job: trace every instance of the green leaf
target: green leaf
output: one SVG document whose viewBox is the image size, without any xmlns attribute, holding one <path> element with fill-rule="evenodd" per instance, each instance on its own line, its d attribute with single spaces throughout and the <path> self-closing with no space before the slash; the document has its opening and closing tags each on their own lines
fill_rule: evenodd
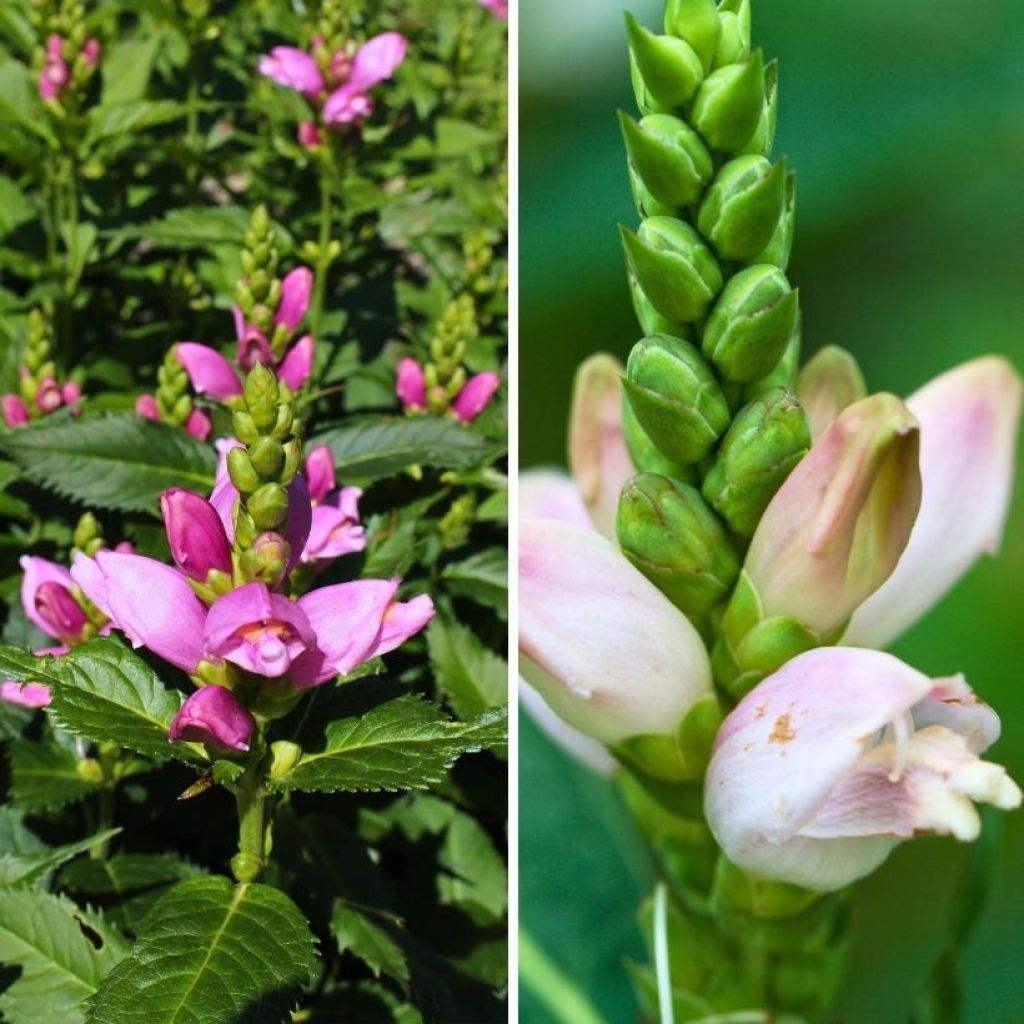
<svg viewBox="0 0 1024 1024">
<path fill-rule="evenodd" d="M 508 694 L 508 663 L 492 651 L 469 629 L 444 613 L 438 613 L 427 630 L 428 649 L 436 680 L 460 718 L 467 719 L 506 702 Z"/>
<path fill-rule="evenodd" d="M 327 724 L 323 750 L 305 752 L 292 769 L 275 782 L 279 788 L 330 792 L 340 790 L 355 792 L 389 790 L 422 789 L 438 784 L 460 755 L 500 744 L 506 740 L 506 708 L 491 710 L 467 723 L 452 722 L 434 705 L 415 697 L 406 696 L 379 705 L 363 715 L 344 718 Z"/>
<path fill-rule="evenodd" d="M 132 37 L 116 39 L 104 52 L 101 68 L 103 83 L 101 99 L 101 106 L 113 106 L 141 99 L 145 96 L 157 51 L 160 45 L 160 37 L 152 35 L 137 35 Z"/>
<path fill-rule="evenodd" d="M 130 511 L 157 512 L 159 495 L 169 487 L 179 486 L 206 493 L 212 486 L 216 459 L 212 449 L 180 430 L 150 421 L 132 413 L 77 420 L 68 418 L 53 422 L 44 420 L 6 433 L 2 439 L 8 455 L 19 464 L 31 480 L 60 494 L 93 507 Z"/>
<path fill-rule="evenodd" d="M 236 1024 L 241 1021 L 265 1024 L 288 1021 L 300 987 L 308 982 L 315 965 L 314 939 L 300 911 L 285 894 L 269 886 L 257 884 L 233 885 L 223 877 L 202 877 L 183 882 L 166 893 L 145 918 L 140 935 L 129 956 L 113 970 L 89 1004 L 87 1024 Z"/>
<path fill-rule="evenodd" d="M 30 199 L 12 179 L 0 175 L 0 239 L 5 237 L 16 228 L 27 221 L 32 219 L 34 215 L 34 205 Z"/>
<path fill-rule="evenodd" d="M 22 889 L 2 889 L 0 893 L 0 963 L 21 969 L 20 975 L 0 997 L 0 1013 L 12 1024 L 40 1024 L 46 1022 L 81 1024 L 84 1020 L 83 1003 L 97 988 L 103 978 L 125 954 L 124 940 L 97 916 L 83 911 L 65 897 Z"/>
<path fill-rule="evenodd" d="M 469 469 L 482 465 L 501 452 L 494 442 L 450 420 L 433 417 L 367 417 L 348 422 L 319 434 L 309 442 L 309 448 L 325 444 L 334 452 L 337 474 L 345 483 L 368 482 L 395 475 L 412 466 L 431 466 L 458 469 Z"/>
<path fill-rule="evenodd" d="M 378 911 L 369 912 L 340 900 L 335 902 L 330 924 L 339 952 L 349 952 L 363 961 L 378 978 L 383 972 L 404 985 L 409 979 L 409 972 L 402 949 L 388 931 L 399 926 L 396 921 L 387 919 Z"/>
<path fill-rule="evenodd" d="M 114 828 L 96 834 L 80 841 L 48 849 L 44 848 L 29 855 L 14 855 L 7 853 L 0 857 L 0 886 L 28 885 L 42 878 L 77 856 L 99 844 L 106 842 L 121 832 L 121 828 Z"/>
<path fill-rule="evenodd" d="M 110 743 L 129 748 L 157 760 L 163 760 L 173 756 L 195 761 L 200 757 L 189 744 L 170 744 L 168 737 L 169 726 L 185 700 L 181 693 L 167 688 L 153 670 L 140 657 L 117 641 L 107 638 L 99 638 L 75 649 L 55 662 L 60 682 L 53 689 L 49 710 L 60 728 L 100 743 Z"/>
<path fill-rule="evenodd" d="M 249 215 L 243 208 L 236 206 L 217 207 L 187 207 L 169 211 L 163 218 L 151 220 L 138 226 L 128 226 L 118 231 L 118 238 L 142 238 L 155 245 L 176 248 L 202 247 L 228 244 L 241 248 L 249 223 Z"/>
<path fill-rule="evenodd" d="M 37 93 L 28 68 L 16 61 L 8 61 L 0 65 L 0 118 L 4 123 L 5 131 L 11 127 L 16 126 L 36 136 L 52 145 L 56 145 L 56 141 L 47 124 L 47 119 L 40 117 L 40 106 Z"/>
<path fill-rule="evenodd" d="M 502 619 L 507 618 L 507 584 L 508 576 L 507 551 L 502 548 L 491 548 L 471 556 L 463 561 L 447 566 L 442 573 L 442 577 L 451 593 L 470 598 L 495 610 Z"/>
<path fill-rule="evenodd" d="M 503 859 L 495 849 L 486 831 L 469 815 L 458 813 L 448 828 L 439 856 L 439 865 L 449 873 L 438 879 L 441 902 L 461 906 L 481 923 L 496 923 L 502 920 L 507 907 L 508 894 L 507 873 Z"/>
<path fill-rule="evenodd" d="M 97 147 L 99 143 L 114 139 L 114 149 L 124 148 L 124 137 L 149 128 L 183 119 L 189 110 L 185 104 L 167 100 L 137 100 L 113 105 L 102 104 L 90 111 L 89 130 L 84 144 L 88 147 Z"/>
<path fill-rule="evenodd" d="M 77 801 L 98 790 L 99 783 L 85 779 L 78 773 L 78 759 L 70 748 L 48 741 L 18 740 L 10 744 L 11 794 L 13 803 L 26 809 L 41 810 L 58 807 Z"/>
<path fill-rule="evenodd" d="M 54 669 L 57 659 L 51 656 L 38 657 L 30 652 L 10 645 L 0 645 L 0 674 L 2 678 L 24 683 L 35 682 L 53 686 L 60 682 L 59 677 L 55 674 Z"/>
<path fill-rule="evenodd" d="M 483 128 L 471 122 L 448 118 L 438 118 L 436 125 L 436 155 L 440 158 L 460 157 L 484 147 L 501 142 L 503 137 L 499 132 Z"/>
</svg>

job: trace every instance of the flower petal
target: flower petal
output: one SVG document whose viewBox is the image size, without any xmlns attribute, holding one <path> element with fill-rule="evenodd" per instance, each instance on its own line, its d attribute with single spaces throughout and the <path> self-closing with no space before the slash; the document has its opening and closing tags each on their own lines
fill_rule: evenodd
<svg viewBox="0 0 1024 1024">
<path fill-rule="evenodd" d="M 1001 540 L 1012 490 L 1016 440 L 1022 397 L 1021 379 L 1005 359 L 986 357 L 967 363 L 937 378 L 908 399 L 908 406 L 921 425 L 922 505 L 907 546 L 890 578 L 856 612 L 842 642 L 883 648 L 908 629 L 942 598 L 983 553 L 995 553 Z"/>
<path fill-rule="evenodd" d="M 356 54 L 347 86 L 356 91 L 364 92 L 380 82 L 392 76 L 405 57 L 408 45 L 406 40 L 401 34 L 394 32 L 386 32 L 376 36 L 363 45 Z"/>
<path fill-rule="evenodd" d="M 326 88 L 323 78 L 313 57 L 300 49 L 286 46 L 279 46 L 272 49 L 269 55 L 262 55 L 258 65 L 259 73 L 283 85 L 295 90 L 310 98 L 315 97 Z"/>
<path fill-rule="evenodd" d="M 230 574 L 232 570 L 231 549 L 217 511 L 211 504 L 199 495 L 182 488 L 173 488 L 161 494 L 161 508 L 172 556 L 178 568 L 193 579 L 204 583 L 211 569 Z"/>
<path fill-rule="evenodd" d="M 485 372 L 471 377 L 463 387 L 451 407 L 456 416 L 463 422 L 470 422 L 478 416 L 487 406 L 502 381 L 497 373 Z"/>
<path fill-rule="evenodd" d="M 427 626 L 435 614 L 435 607 L 429 595 L 420 595 L 407 602 L 391 602 L 382 617 L 380 631 L 367 658 L 378 657 L 396 649 Z"/>
<path fill-rule="evenodd" d="M 311 502 L 321 502 L 335 489 L 336 481 L 333 452 L 327 445 L 320 445 L 312 450 L 305 459 L 305 471 Z"/>
<path fill-rule="evenodd" d="M 194 389 L 197 393 L 210 395 L 220 401 L 241 395 L 242 387 L 238 374 L 225 357 L 210 347 L 191 342 L 180 342 L 175 347 L 175 356 L 187 373 Z"/>
<path fill-rule="evenodd" d="M 172 722 L 169 731 L 169 737 L 172 742 L 198 742 L 208 744 L 214 747 L 248 752 L 257 725 L 252 715 L 231 691 L 221 686 L 212 685 L 203 687 L 189 696 Z"/>
<path fill-rule="evenodd" d="M 283 325 L 290 331 L 294 331 L 304 318 L 309 307 L 313 284 L 313 272 L 309 267 L 300 266 L 289 272 L 282 281 L 281 298 L 274 317 L 274 324 Z"/>
<path fill-rule="evenodd" d="M 300 391 L 311 376 L 315 355 L 315 342 L 312 335 L 306 334 L 292 346 L 277 369 L 277 376 L 294 391 Z"/>
<path fill-rule="evenodd" d="M 641 734 L 662 734 L 676 727 L 695 702 L 712 692 L 707 652 L 692 624 L 608 541 L 595 532 L 555 520 L 527 519 L 520 523 L 520 645 L 522 673 L 566 723 L 607 744 Z"/>
<path fill-rule="evenodd" d="M 414 359 L 406 357 L 399 362 L 396 374 L 396 393 L 405 409 L 424 409 L 426 402 L 425 377 L 421 365 Z"/>
<path fill-rule="evenodd" d="M 577 486 L 564 472 L 556 469 L 532 469 L 520 473 L 519 484 L 519 518 L 549 518 L 556 519 L 592 530 L 593 525 Z"/>
<path fill-rule="evenodd" d="M 38 628 L 49 636 L 54 636 L 50 623 L 45 616 L 41 614 L 37 607 L 36 596 L 40 587 L 47 583 L 56 583 L 68 591 L 74 584 L 72 574 L 66 567 L 37 556 L 21 556 L 19 563 L 24 573 L 21 588 L 21 600 L 26 617 Z"/>
</svg>

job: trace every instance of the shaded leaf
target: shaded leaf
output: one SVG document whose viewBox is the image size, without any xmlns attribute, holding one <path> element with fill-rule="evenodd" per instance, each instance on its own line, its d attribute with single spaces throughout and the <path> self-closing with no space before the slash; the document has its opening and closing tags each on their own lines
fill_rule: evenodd
<svg viewBox="0 0 1024 1024">
<path fill-rule="evenodd" d="M 428 649 L 437 683 L 461 719 L 466 719 L 505 702 L 508 696 L 508 666 L 506 661 L 491 650 L 468 628 L 444 613 L 439 613 L 431 622 L 427 632 Z"/>
<path fill-rule="evenodd" d="M 99 789 L 100 783 L 84 778 L 78 771 L 78 760 L 73 750 L 52 742 L 19 740 L 10 744 L 10 758 L 12 782 L 11 789 L 12 800 L 17 805 L 34 811 L 58 807 L 77 801 Z"/>
<path fill-rule="evenodd" d="M 491 548 L 471 556 L 463 561 L 447 566 L 441 574 L 451 593 L 470 598 L 495 610 L 503 620 L 507 618 L 508 584 L 507 550 L 501 548 Z"/>
</svg>

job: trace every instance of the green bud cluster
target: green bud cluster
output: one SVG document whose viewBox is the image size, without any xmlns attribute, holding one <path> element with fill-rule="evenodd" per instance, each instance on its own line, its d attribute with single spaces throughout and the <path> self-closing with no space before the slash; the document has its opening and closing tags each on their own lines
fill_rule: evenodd
<svg viewBox="0 0 1024 1024">
<path fill-rule="evenodd" d="M 618 510 L 618 538 L 625 555 L 711 638 L 737 581 L 743 553 L 769 501 L 811 445 L 807 418 L 793 393 L 799 353 L 799 302 L 785 274 L 793 234 L 794 180 L 782 160 L 770 160 L 776 120 L 776 67 L 751 46 L 749 0 L 668 0 L 662 34 L 650 31 L 627 14 L 632 77 L 640 118 L 619 114 L 632 188 L 641 221 L 639 229 L 621 228 L 632 297 L 643 335 L 628 358 L 624 382 L 623 427 L 627 446 L 640 475 L 626 485 Z"/>
<path fill-rule="evenodd" d="M 85 4 L 80 0 L 30 0 L 29 17 L 39 41 L 33 54 L 33 77 L 37 77 L 44 67 L 47 59 L 46 46 L 51 35 L 59 35 L 62 41 L 61 54 L 69 70 L 69 81 L 61 90 L 59 99 L 50 101 L 51 109 L 60 114 L 79 109 L 86 88 L 96 72 L 96 63 L 87 59 L 83 52 L 90 35 Z"/>
<path fill-rule="evenodd" d="M 240 407 L 232 415 L 234 434 L 243 445 L 230 450 L 227 457 L 228 473 L 240 496 L 234 514 L 237 566 L 243 579 L 279 583 L 289 556 L 288 545 L 278 533 L 287 519 L 289 502 L 288 487 L 301 467 L 302 449 L 294 396 L 286 384 L 279 382 L 272 370 L 257 364 L 248 374 Z"/>
<path fill-rule="evenodd" d="M 481 296 L 489 296 L 503 287 L 494 262 L 493 235 L 489 232 L 480 231 L 466 236 L 463 240 L 463 257 L 466 287 L 471 293 Z"/>
<path fill-rule="evenodd" d="M 353 35 L 353 24 L 362 12 L 362 0 L 323 0 L 316 24 L 315 37 L 324 44 L 315 48 L 315 57 L 325 72 L 330 64 L 331 56 L 338 51 L 345 49 L 346 44 L 350 42 Z"/>
<path fill-rule="evenodd" d="M 445 413 L 466 382 L 467 374 L 463 365 L 468 346 L 478 335 L 479 331 L 474 300 L 469 294 L 463 294 L 448 304 L 439 319 L 429 346 L 429 358 L 424 367 L 426 389 L 427 411 L 436 414 Z"/>
<path fill-rule="evenodd" d="M 155 390 L 155 398 L 160 421 L 176 427 L 184 427 L 195 406 L 190 390 L 190 381 L 187 373 L 177 358 L 173 345 L 166 354 L 157 374 L 157 386 Z"/>
<path fill-rule="evenodd" d="M 288 338 L 283 338 L 275 348 L 276 334 L 272 329 L 274 316 L 281 298 L 282 286 L 277 275 L 279 260 L 276 238 L 266 206 L 260 205 L 253 211 L 241 254 L 242 276 L 236 286 L 235 300 L 247 324 L 255 326 L 266 335 L 277 356 Z"/>
<path fill-rule="evenodd" d="M 472 492 L 467 492 L 454 500 L 450 507 L 438 522 L 438 529 L 441 539 L 442 546 L 446 551 L 459 547 L 467 538 L 474 523 L 477 506 L 476 498 Z"/>
<path fill-rule="evenodd" d="M 28 408 L 29 414 L 33 418 L 39 414 L 35 400 L 42 382 L 48 379 L 55 379 L 57 374 L 56 365 L 52 358 L 54 331 L 50 316 L 42 308 L 35 308 L 28 314 L 27 321 L 26 340 L 19 381 L 19 391 Z"/>
<path fill-rule="evenodd" d="M 91 557 L 99 550 L 106 546 L 100 523 L 91 512 L 86 512 L 80 518 L 75 528 L 72 540 L 74 551 L 79 551 Z"/>
</svg>

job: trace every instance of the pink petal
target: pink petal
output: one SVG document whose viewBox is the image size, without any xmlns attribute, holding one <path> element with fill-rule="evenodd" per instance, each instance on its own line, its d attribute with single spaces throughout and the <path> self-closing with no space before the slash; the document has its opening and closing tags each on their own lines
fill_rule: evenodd
<svg viewBox="0 0 1024 1024">
<path fill-rule="evenodd" d="M 289 272 L 282 281 L 282 294 L 274 319 L 275 325 L 283 325 L 290 331 L 294 331 L 304 318 L 309 307 L 313 284 L 313 272 L 307 267 L 298 267 Z"/>
<path fill-rule="evenodd" d="M 311 501 L 316 502 L 323 501 L 336 485 L 336 481 L 333 452 L 328 446 L 322 445 L 313 449 L 305 459 L 305 470 Z"/>
<path fill-rule="evenodd" d="M 314 507 L 312 511 L 312 526 L 302 556 L 304 562 L 333 559 L 346 554 L 362 551 L 366 546 L 365 530 L 359 523 L 358 518 L 352 516 L 349 510 L 327 502 Z"/>
<path fill-rule="evenodd" d="M 620 492 L 625 484 L 636 472 L 625 444 L 622 425 L 623 375 L 624 369 L 618 360 L 603 353 L 588 358 L 579 368 L 575 378 L 569 436 L 569 460 L 571 471 L 595 526 L 602 534 L 614 540 L 616 536 L 616 516 Z"/>
<path fill-rule="evenodd" d="M 188 697 L 171 724 L 169 734 L 171 742 L 185 741 L 205 743 L 215 748 L 224 748 L 241 751 L 248 751 L 257 725 L 252 715 L 231 691 L 223 687 L 212 685 L 201 688 Z"/>
<path fill-rule="evenodd" d="M 563 720 L 585 734 L 609 744 L 637 735 L 671 733 L 696 702 L 712 693 L 709 658 L 700 637 L 685 617 L 610 542 L 595 532 L 552 519 L 524 519 L 520 524 L 519 600 L 520 614 L 519 641 L 521 672 Z"/>
<path fill-rule="evenodd" d="M 20 397 L 14 394 L 4 394 L 0 400 L 0 407 L 6 425 L 13 428 L 29 423 L 29 415 L 28 408 Z"/>
<path fill-rule="evenodd" d="M 593 529 L 593 523 L 581 497 L 578 487 L 564 472 L 552 469 L 531 469 L 521 473 L 519 483 L 519 518 L 546 518 L 557 519 L 587 529 Z"/>
<path fill-rule="evenodd" d="M 181 488 L 172 488 L 161 495 L 161 508 L 172 556 L 179 569 L 192 579 L 205 583 L 210 570 L 216 570 L 229 574 L 232 570 L 231 548 L 216 509 L 200 495 Z"/>
<path fill-rule="evenodd" d="M 23 556 L 18 560 L 24 574 L 21 586 L 21 601 L 26 616 L 35 626 L 48 635 L 54 635 L 50 624 L 37 608 L 37 593 L 40 587 L 47 583 L 54 583 L 69 591 L 74 584 L 71 573 L 66 567 L 37 556 Z"/>
<path fill-rule="evenodd" d="M 189 375 L 193 388 L 197 393 L 210 395 L 220 401 L 242 395 L 242 386 L 238 374 L 225 357 L 215 350 L 206 346 L 191 342 L 181 342 L 176 345 L 175 352 L 176 358 Z"/>
<path fill-rule="evenodd" d="M 1010 364 L 1000 357 L 982 357 L 941 375 L 908 399 L 908 406 L 920 423 L 922 495 L 921 508 L 905 551 L 888 580 L 856 611 L 844 638 L 844 643 L 883 648 L 908 629 L 950 590 L 983 553 L 993 554 L 1000 544 L 1011 499 L 1022 391 L 1020 379 Z"/>
<path fill-rule="evenodd" d="M 207 441 L 212 430 L 212 422 L 207 414 L 202 410 L 198 408 L 194 408 L 190 414 L 185 424 L 186 433 L 200 440 Z"/>
<path fill-rule="evenodd" d="M 202 639 L 206 610 L 182 574 L 178 570 L 146 557 L 100 550 L 94 558 L 103 579 L 105 593 L 102 597 L 107 603 L 113 626 L 123 631 L 136 647 L 144 646 L 165 660 L 187 672 L 194 672 L 204 653 Z"/>
<path fill-rule="evenodd" d="M 151 394 L 143 394 L 136 399 L 134 410 L 138 415 L 156 422 L 160 422 L 160 415 L 155 396 Z"/>
<path fill-rule="evenodd" d="M 384 613 L 379 634 L 368 658 L 382 656 L 400 646 L 427 626 L 436 613 L 432 599 L 427 595 L 420 595 L 407 602 L 392 602 Z"/>
<path fill-rule="evenodd" d="M 51 702 L 51 696 L 49 688 L 43 684 L 35 683 L 27 683 L 23 684 L 12 680 L 0 681 L 0 699 L 9 703 L 33 709 L 45 707 Z"/>
<path fill-rule="evenodd" d="M 78 552 L 73 559 L 70 573 L 75 583 L 92 603 L 109 619 L 110 612 L 105 578 L 94 558 Z M 120 544 L 116 551 L 121 552 Z"/>
<path fill-rule="evenodd" d="M 355 56 L 349 80 L 346 84 L 355 91 L 365 92 L 380 82 L 391 77 L 403 60 L 407 51 L 407 41 L 401 34 L 394 32 L 387 32 L 378 35 L 370 40 L 361 47 Z"/>
<path fill-rule="evenodd" d="M 310 621 L 317 637 L 317 649 L 296 660 L 292 667 L 291 678 L 296 687 L 314 686 L 338 675 L 344 676 L 372 656 L 381 634 L 383 617 L 391 604 L 398 585 L 398 581 L 362 580 L 318 589 L 306 594 L 298 602 Z"/>
<path fill-rule="evenodd" d="M 205 627 L 205 647 L 210 654 L 223 658 L 249 671 L 268 677 L 278 677 L 287 673 L 294 660 L 313 647 L 316 640 L 312 626 L 300 606 L 281 594 L 271 593 L 263 583 L 253 582 L 236 589 L 219 598 L 210 608 Z"/>
<path fill-rule="evenodd" d="M 283 381 L 294 391 L 299 391 L 306 383 L 311 376 L 315 353 L 315 344 L 313 336 L 306 334 L 297 343 L 290 348 L 277 370 L 277 377 Z"/>
<path fill-rule="evenodd" d="M 369 117 L 373 109 L 373 101 L 366 93 L 355 89 L 347 83 L 334 91 L 328 98 L 323 109 L 323 119 L 328 125 L 357 123 Z"/>
<path fill-rule="evenodd" d="M 424 373 L 420 364 L 409 356 L 399 362 L 396 375 L 396 392 L 405 409 L 424 409 L 426 402 L 426 394 Z"/>
<path fill-rule="evenodd" d="M 37 613 L 47 624 L 45 632 L 65 644 L 78 643 L 82 638 L 89 621 L 81 607 L 65 584 L 54 582 L 44 582 L 36 588 L 34 602 Z"/>
<path fill-rule="evenodd" d="M 315 122 L 309 121 L 304 121 L 299 124 L 297 135 L 298 142 L 303 148 L 312 149 L 321 146 L 323 142 L 322 135 L 318 126 Z"/>
<path fill-rule="evenodd" d="M 463 422 L 469 422 L 476 418 L 486 407 L 501 383 L 499 375 L 494 373 L 486 372 L 474 376 L 467 382 L 458 395 L 452 405 L 452 409 L 458 418 Z"/>
<path fill-rule="evenodd" d="M 258 65 L 259 73 L 283 85 L 295 90 L 310 98 L 314 98 L 326 88 L 323 78 L 313 57 L 301 50 L 293 47 L 281 46 L 272 49 L 270 54 L 261 57 Z"/>
</svg>

